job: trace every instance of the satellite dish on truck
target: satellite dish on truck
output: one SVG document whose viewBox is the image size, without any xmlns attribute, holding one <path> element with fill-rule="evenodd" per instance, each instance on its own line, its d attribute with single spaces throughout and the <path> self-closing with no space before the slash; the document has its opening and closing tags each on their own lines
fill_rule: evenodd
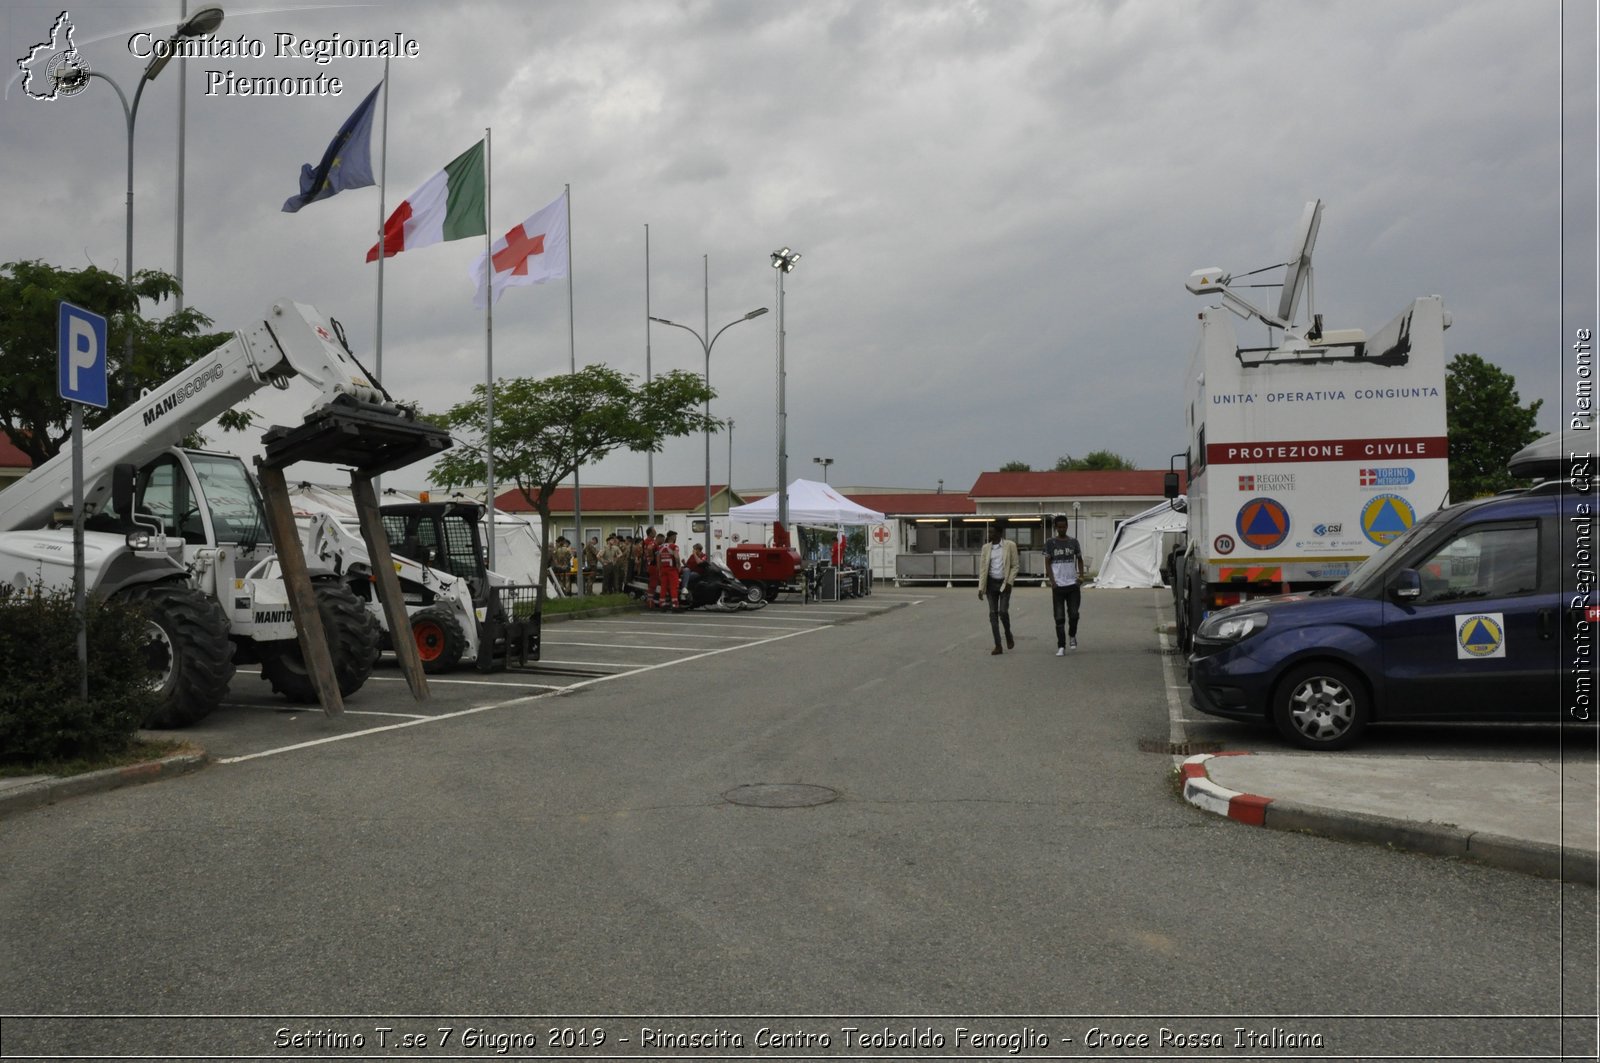
<svg viewBox="0 0 1600 1063">
<path fill-rule="evenodd" d="M 1319 229 L 1323 206 L 1320 199 L 1307 203 L 1301 218 L 1288 262 L 1278 309 L 1278 318 L 1292 325 L 1295 310 L 1302 288 L 1306 288 L 1308 313 L 1313 309 L 1311 303 L 1311 257 Z"/>
<path fill-rule="evenodd" d="M 1234 276 L 1218 267 L 1209 267 L 1194 271 L 1185 285 L 1193 295 L 1220 294 L 1228 308 L 1242 317 L 1255 316 L 1269 326 L 1289 331 L 1292 327 L 1293 313 L 1302 289 L 1308 290 L 1308 305 L 1311 273 L 1311 256 L 1319 228 L 1323 205 L 1321 199 L 1308 202 L 1298 227 L 1294 244 L 1288 261 L 1277 313 L 1270 313 L 1255 306 L 1233 289 Z M 1265 271 L 1256 269 L 1252 274 Z"/>
</svg>

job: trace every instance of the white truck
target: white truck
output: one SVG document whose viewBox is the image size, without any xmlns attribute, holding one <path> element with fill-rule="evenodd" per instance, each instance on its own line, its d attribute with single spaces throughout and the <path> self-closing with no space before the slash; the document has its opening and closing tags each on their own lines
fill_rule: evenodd
<svg viewBox="0 0 1600 1063">
<path fill-rule="evenodd" d="M 371 381 L 330 323 L 311 307 L 284 299 L 273 304 L 262 323 L 234 337 L 83 436 L 85 586 L 93 595 L 141 600 L 151 620 L 150 661 L 160 706 L 146 726 L 173 727 L 194 722 L 208 714 L 224 696 L 238 663 L 260 661 L 263 678 L 291 700 L 334 702 L 362 686 L 377 655 L 378 631 L 364 605 L 333 573 L 310 573 L 315 606 L 266 568 L 277 563 L 269 531 L 275 516 L 238 456 L 176 447 L 179 441 L 267 385 L 285 389 L 298 376 L 318 392 L 301 426 L 269 430 L 262 480 L 296 460 L 319 460 L 350 466 L 368 475 L 403 466 L 451 445 L 446 431 L 418 421 Z M 19 588 L 64 588 L 73 586 L 73 533 L 63 519 L 73 494 L 72 444 L 0 494 L 0 580 Z M 326 690 L 318 653 L 300 637 L 311 627 L 325 634 L 337 694 Z M 291 535 L 296 573 L 307 574 L 297 539 Z M 285 502 L 280 524 L 294 527 Z"/>
<path fill-rule="evenodd" d="M 1211 611 L 1256 597 L 1327 587 L 1345 577 L 1355 566 L 1448 500 L 1448 465 L 1443 334 L 1451 319 L 1438 296 L 1420 297 L 1370 338 L 1360 329 L 1327 330 L 1310 306 L 1311 254 L 1322 215 L 1322 202 L 1312 201 L 1301 218 L 1276 313 L 1260 310 L 1240 294 L 1232 276 L 1216 267 L 1194 271 L 1187 286 L 1194 294 L 1221 294 L 1224 304 L 1200 311 L 1200 331 L 1186 377 L 1187 545 L 1172 574 L 1179 642 L 1186 651 L 1199 624 Z M 1257 318 L 1269 328 L 1267 347 L 1241 347 L 1233 317 Z M 1296 325 L 1295 312 L 1304 289 L 1310 323 Z M 1178 494 L 1175 474 L 1168 482 L 1168 496 Z"/>
</svg>

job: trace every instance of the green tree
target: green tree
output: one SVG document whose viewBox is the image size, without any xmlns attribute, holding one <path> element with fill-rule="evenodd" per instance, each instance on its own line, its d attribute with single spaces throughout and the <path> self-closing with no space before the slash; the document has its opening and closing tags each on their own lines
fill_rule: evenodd
<svg viewBox="0 0 1600 1063">
<path fill-rule="evenodd" d="M 1449 488 L 1451 501 L 1466 501 L 1521 485 L 1509 475 L 1506 466 L 1511 456 L 1541 435 L 1535 426 L 1542 400 L 1536 400 L 1524 409 L 1515 386 L 1515 378 L 1473 352 L 1457 354 L 1446 367 L 1446 409 L 1449 440 Z"/>
<path fill-rule="evenodd" d="M 1019 461 L 1009 461 L 1000 466 L 998 471 L 1003 472 L 1029 472 L 1033 471 L 1031 465 L 1025 462 Z"/>
<path fill-rule="evenodd" d="M 600 364 L 573 374 L 495 381 L 493 404 L 494 432 L 492 451 L 497 482 L 512 481 L 541 518 L 541 576 L 536 598 L 542 610 L 549 566 L 550 502 L 558 485 L 582 465 L 592 463 L 617 450 L 660 452 L 665 440 L 720 428 L 723 422 L 706 416 L 701 409 L 715 394 L 696 373 L 676 370 L 657 376 L 647 384 Z M 444 453 L 430 473 L 431 482 L 442 485 L 474 485 L 486 481 L 486 385 L 475 385 L 472 398 L 431 419 L 453 430 L 462 444 Z"/>
<path fill-rule="evenodd" d="M 1136 469 L 1136 465 L 1131 461 L 1109 450 L 1102 449 L 1093 451 L 1083 458 L 1074 458 L 1069 455 L 1060 457 L 1055 464 L 1054 471 L 1120 471 Z"/>
<path fill-rule="evenodd" d="M 0 264 L 0 430 L 38 466 L 56 454 L 70 434 L 70 407 L 57 393 L 58 305 L 63 300 L 108 317 L 109 409 L 84 409 L 85 428 L 94 428 L 126 407 L 125 391 L 164 381 L 226 340 L 228 335 L 207 332 L 212 320 L 191 306 L 155 321 L 139 314 L 140 300 L 159 302 L 179 294 L 176 279 L 155 269 L 134 274 L 131 296 L 121 277 L 93 266 L 80 270 L 61 270 L 37 260 Z M 248 411 L 233 411 L 224 426 L 237 427 L 248 422 Z M 133 359 L 127 363 L 124 343 L 129 328 L 133 329 Z"/>
</svg>

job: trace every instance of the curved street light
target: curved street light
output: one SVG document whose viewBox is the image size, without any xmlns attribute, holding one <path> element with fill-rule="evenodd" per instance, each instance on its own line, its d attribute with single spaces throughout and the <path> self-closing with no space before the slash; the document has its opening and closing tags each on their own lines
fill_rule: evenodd
<svg viewBox="0 0 1600 1063">
<path fill-rule="evenodd" d="M 702 344 L 704 356 L 704 380 L 709 392 L 709 361 L 711 349 L 721 334 L 734 325 L 750 320 L 768 313 L 768 308 L 762 307 L 751 311 L 725 325 L 712 335 L 709 341 L 696 329 L 661 317 L 651 316 L 650 320 L 665 325 L 682 329 L 691 333 Z M 707 556 L 711 555 L 711 500 L 710 477 L 711 464 L 710 451 L 710 400 L 709 393 L 705 403 L 705 414 L 707 421 L 704 432 L 705 444 L 705 512 L 704 543 Z"/>
<path fill-rule="evenodd" d="M 137 114 L 145 86 L 158 76 L 172 58 L 172 45 L 181 39 L 202 36 L 212 32 L 223 22 L 224 12 L 220 6 L 209 5 L 200 9 L 178 26 L 164 48 L 152 49 L 155 53 L 140 77 L 131 105 L 121 86 L 107 74 L 68 64 L 53 72 L 57 85 L 68 90 L 80 88 L 91 78 L 99 78 L 112 86 L 124 110 L 127 137 L 126 166 L 124 279 L 131 305 L 130 314 L 137 312 L 137 299 L 132 295 L 134 137 Z M 134 397 L 131 369 L 133 352 L 133 327 L 130 319 L 125 330 L 124 360 L 124 394 L 130 404 Z"/>
</svg>

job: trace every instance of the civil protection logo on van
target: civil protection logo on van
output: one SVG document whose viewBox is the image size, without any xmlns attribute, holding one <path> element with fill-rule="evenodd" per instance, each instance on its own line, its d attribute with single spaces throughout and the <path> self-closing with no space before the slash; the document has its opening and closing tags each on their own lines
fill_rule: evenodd
<svg viewBox="0 0 1600 1063">
<path fill-rule="evenodd" d="M 1240 509 L 1236 521 L 1236 529 L 1241 540 L 1250 547 L 1259 550 L 1273 549 L 1283 543 L 1289 534 L 1290 518 L 1284 505 L 1272 498 L 1258 496 L 1247 501 Z"/>
<path fill-rule="evenodd" d="M 1380 546 L 1386 545 L 1410 528 L 1415 521 L 1414 511 L 1409 502 L 1399 495 L 1385 493 L 1373 497 L 1366 502 L 1361 511 L 1361 528 L 1368 540 Z"/>
<path fill-rule="evenodd" d="M 1475 613 L 1455 615 L 1458 659 L 1505 658 L 1505 644 L 1503 613 Z"/>
<path fill-rule="evenodd" d="M 1407 486 L 1415 482 L 1415 471 L 1408 467 L 1387 467 L 1385 468 L 1361 468 L 1359 474 L 1361 487 L 1367 488 Z"/>
</svg>

